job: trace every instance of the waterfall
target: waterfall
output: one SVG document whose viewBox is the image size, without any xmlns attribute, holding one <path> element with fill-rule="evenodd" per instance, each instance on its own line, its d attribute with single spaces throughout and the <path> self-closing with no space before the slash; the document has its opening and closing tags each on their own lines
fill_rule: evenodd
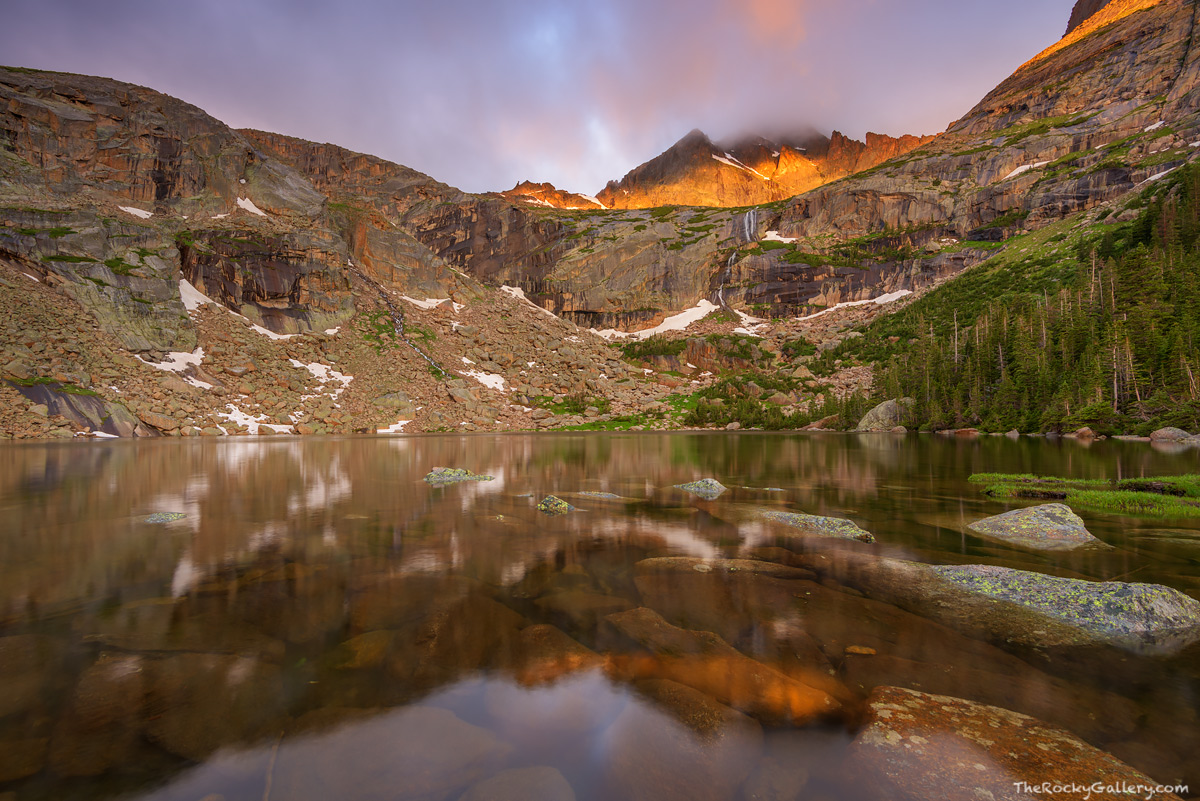
<svg viewBox="0 0 1200 801">
<path fill-rule="evenodd" d="M 758 237 L 758 208 L 752 208 L 743 215 L 742 222 L 742 231 L 744 240 L 748 243 L 757 241 Z"/>
<path fill-rule="evenodd" d="M 406 344 L 442 376 L 450 375 L 429 356 L 407 338 L 404 332 L 404 319 L 403 312 L 393 304 L 384 288 L 361 272 L 358 268 L 351 265 L 351 271 L 365 283 L 372 287 L 380 297 L 388 309 L 393 325 L 394 334 Z"/>
</svg>

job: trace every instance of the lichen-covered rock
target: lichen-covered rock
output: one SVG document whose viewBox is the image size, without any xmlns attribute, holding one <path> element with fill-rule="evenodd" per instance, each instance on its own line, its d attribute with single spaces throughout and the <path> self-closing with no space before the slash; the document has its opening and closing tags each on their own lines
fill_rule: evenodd
<svg viewBox="0 0 1200 801">
<path fill-rule="evenodd" d="M 166 523 L 187 518 L 187 514 L 176 512 L 156 512 L 145 518 L 144 522 L 153 524 Z"/>
<path fill-rule="evenodd" d="M 1149 435 L 1151 440 L 1155 442 L 1180 442 L 1189 438 L 1189 432 L 1173 427 L 1165 427 L 1154 431 Z"/>
<path fill-rule="evenodd" d="M 537 508 L 539 511 L 549 515 L 561 515 L 575 510 L 575 507 L 563 500 L 551 494 L 538 503 Z"/>
<path fill-rule="evenodd" d="M 762 513 L 762 517 L 818 536 L 857 540 L 867 544 L 876 541 L 873 535 L 848 519 L 818 516 L 796 513 L 771 510 Z"/>
<path fill-rule="evenodd" d="M 1050 503 L 1027 508 L 1014 510 L 969 524 L 968 529 L 985 538 L 1035 550 L 1067 550 L 1089 545 L 1104 544 L 1088 532 L 1083 521 L 1066 504 Z"/>
<path fill-rule="evenodd" d="M 905 425 L 908 421 L 908 412 L 914 402 L 910 397 L 885 401 L 871 410 L 861 419 L 856 427 L 855 431 L 890 431 L 894 428 Z"/>
<path fill-rule="evenodd" d="M 1118 646 L 1152 650 L 1192 642 L 1200 638 L 1200 603 L 1177 590 L 1162 585 L 1116 582 L 1098 582 L 1049 576 L 1036 573 L 986 565 L 936 566 L 932 570 L 946 580 L 973 593 L 1017 604 L 1093 634 Z"/>
<path fill-rule="evenodd" d="M 1010 710 L 959 699 L 893 687 L 878 687 L 868 699 L 867 723 L 850 748 L 845 769 L 869 793 L 898 801 L 955 801 L 966 798 L 985 798 L 1003 801 L 1048 797 L 1075 797 L 1026 789 L 1043 785 L 1076 785 L 1091 789 L 1090 798 L 1114 801 L 1131 797 L 1106 785 L 1155 787 L 1160 784 L 1110 755 L 1091 746 L 1066 731 Z M 1178 799 L 1174 794 L 1154 794 L 1155 799 Z"/>
<path fill-rule="evenodd" d="M 688 492 L 706 500 L 713 500 L 717 498 L 728 489 L 713 478 L 705 478 L 699 480 L 674 486 L 677 488 Z"/>
<path fill-rule="evenodd" d="M 475 474 L 468 470 L 458 468 L 434 467 L 431 472 L 424 477 L 424 481 L 432 485 L 440 485 L 473 481 L 492 481 L 495 477 L 484 475 Z"/>
</svg>

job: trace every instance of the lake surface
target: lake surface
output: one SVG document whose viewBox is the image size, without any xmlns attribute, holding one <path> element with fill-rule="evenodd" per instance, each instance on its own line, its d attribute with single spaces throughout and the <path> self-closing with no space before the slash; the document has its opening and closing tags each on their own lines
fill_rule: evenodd
<svg viewBox="0 0 1200 801">
<path fill-rule="evenodd" d="M 1200 786 L 1200 681 L 1195 648 L 1171 659 L 1128 655 L 1119 671 L 1074 664 L 1033 664 L 831 582 L 764 580 L 735 571 L 648 573 L 637 563 L 656 557 L 763 559 L 786 565 L 793 556 L 845 549 L 939 564 L 994 564 L 1064 576 L 1163 583 L 1200 598 L 1200 521 L 1135 519 L 1080 511 L 1090 530 L 1113 549 L 1047 556 L 986 542 L 966 532 L 965 523 L 1021 505 L 986 499 L 966 477 L 982 471 L 1107 478 L 1200 472 L 1200 450 L 1168 452 L 1143 443 L 882 436 L 741 433 L 593 434 L 6 444 L 0 453 L 0 799 L 458 799 L 475 784 L 512 769 L 509 793 L 473 797 L 616 799 L 868 798 L 840 762 L 856 732 L 853 714 L 792 726 L 751 698 L 692 679 L 689 664 L 614 625 L 610 616 L 646 606 L 682 628 L 706 630 L 779 673 L 821 684 L 850 709 L 875 686 L 892 684 L 1001 705 L 1053 722 L 1164 781 L 1182 778 Z M 875 545 L 798 537 L 760 517 L 771 509 L 849 518 L 877 536 Z M 435 466 L 463 467 L 495 480 L 435 487 L 421 480 Z M 732 489 L 708 502 L 672 486 L 708 476 Z M 562 517 L 541 514 L 535 505 L 551 493 L 578 507 Z M 187 517 L 147 523 L 155 512 Z"/>
</svg>

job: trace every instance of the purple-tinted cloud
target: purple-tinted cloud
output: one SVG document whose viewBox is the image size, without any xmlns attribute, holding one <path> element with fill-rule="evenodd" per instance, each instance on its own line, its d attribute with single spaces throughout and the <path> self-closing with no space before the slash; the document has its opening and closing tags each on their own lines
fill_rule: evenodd
<svg viewBox="0 0 1200 801">
<path fill-rule="evenodd" d="M 261 128 L 341 145 L 394 160 L 471 191 L 507 188 L 526 177 L 589 193 L 656 154 L 696 126 L 718 138 L 750 132 L 779 132 L 810 126 L 860 137 L 868 130 L 893 134 L 937 132 L 966 111 L 1007 74 L 1062 34 L 1073 0 L 1014 0 L 1002 5 L 946 0 L 810 2 L 806 0 L 579 0 L 441 0 L 437 3 L 361 0 L 334 4 L 309 0 L 210 0 L 198 4 L 127 0 L 103 4 L 82 0 L 10 2 L 0 37 L 0 61 L 13 65 L 104 75 L 153 87 L 198 105 L 233 126 Z"/>
</svg>

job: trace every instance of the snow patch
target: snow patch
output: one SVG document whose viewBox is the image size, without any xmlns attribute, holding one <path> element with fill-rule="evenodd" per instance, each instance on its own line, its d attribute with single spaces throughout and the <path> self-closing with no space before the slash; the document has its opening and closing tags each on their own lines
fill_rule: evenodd
<svg viewBox="0 0 1200 801">
<path fill-rule="evenodd" d="M 487 387 L 500 391 L 507 391 L 505 387 L 505 379 L 501 375 L 487 373 L 480 370 L 470 370 L 464 374 L 475 379 L 480 383 Z"/>
<path fill-rule="evenodd" d="M 1200 141 L 1190 143 L 1189 147 L 1194 148 L 1200 147 Z"/>
<path fill-rule="evenodd" d="M 803 321 L 812 319 L 822 316 L 840 308 L 844 308 L 860 306 L 871 304 L 882 305 L 895 301 L 912 294 L 911 290 L 899 290 L 895 292 L 888 293 L 872 299 L 839 303 L 834 306 L 811 315 L 794 319 L 798 321 Z"/>
<path fill-rule="evenodd" d="M 778 231 L 767 231 L 763 237 L 763 241 L 771 241 L 790 244 L 795 244 L 798 240 L 798 238 L 787 238 L 780 235 Z"/>
<path fill-rule="evenodd" d="M 279 334 L 259 325 L 250 322 L 250 327 L 257 332 L 273 340 L 285 340 L 301 335 L 299 334 Z M 237 316 L 241 316 L 248 321 L 249 320 L 242 315 Z"/>
<path fill-rule="evenodd" d="M 267 217 L 268 215 L 260 209 L 248 198 L 238 198 L 236 201 L 236 205 L 244 210 L 256 215 L 263 217 Z"/>
<path fill-rule="evenodd" d="M 461 357 L 461 361 L 465 364 L 469 365 L 473 365 L 476 364 L 475 362 L 464 356 L 465 357 Z"/>
<path fill-rule="evenodd" d="M 143 219 L 149 219 L 153 216 L 152 212 L 147 211 L 133 207 L 119 206 L 119 209 L 133 216 Z"/>
<path fill-rule="evenodd" d="M 500 287 L 501 291 L 513 297 L 523 301 L 540 312 L 552 318 L 557 319 L 557 315 L 547 310 L 528 300 L 523 291 L 518 287 L 504 285 Z"/>
<path fill-rule="evenodd" d="M 119 439 L 119 435 L 110 434 L 106 432 L 100 431 L 94 431 L 90 433 L 94 438 L 105 439 Z"/>
<path fill-rule="evenodd" d="M 727 152 L 723 157 L 712 153 L 712 158 L 719 162 L 752 174 L 765 181 L 769 181 L 770 179 L 739 161 Z"/>
<path fill-rule="evenodd" d="M 215 215 L 211 216 L 210 219 L 216 220 L 228 218 L 229 214 L 227 213 L 222 213 Z"/>
<path fill-rule="evenodd" d="M 269 419 L 265 413 L 254 417 L 240 410 L 233 404 L 227 404 L 228 412 L 216 412 L 217 416 L 222 417 L 231 422 L 245 427 L 251 435 L 257 435 L 262 427 L 268 428 L 277 433 L 293 433 L 292 425 L 275 424 L 264 422 Z"/>
<path fill-rule="evenodd" d="M 633 337 L 643 340 L 655 335 L 670 331 L 682 331 L 687 329 L 691 324 L 700 320 L 720 308 L 706 299 L 701 299 L 696 306 L 680 313 L 667 318 L 661 323 L 653 328 L 635 332 L 623 332 L 613 329 L 607 329 L 603 331 L 592 329 L 592 333 L 609 340 L 616 338 Z"/>
<path fill-rule="evenodd" d="M 208 304 L 218 305 L 213 300 L 202 293 L 186 279 L 181 279 L 179 283 L 180 297 L 187 311 L 196 311 L 201 305 Z"/>
<path fill-rule="evenodd" d="M 405 295 L 401 295 L 402 299 L 410 303 L 419 308 L 427 310 L 435 308 L 440 305 L 447 302 L 451 302 L 451 298 L 428 298 L 424 300 L 418 300 Z M 454 310 L 458 312 L 458 307 Z M 459 304 L 453 304 L 457 307 Z"/>
<path fill-rule="evenodd" d="M 1047 161 L 1043 161 L 1019 166 L 1001 180 L 1008 180 L 1023 174 L 1031 170 L 1045 166 L 1051 162 Z"/>
<path fill-rule="evenodd" d="M 334 335 L 338 334 L 340 330 L 340 327 L 341 326 L 327 329 L 323 332 L 327 335 Z"/>
<path fill-rule="evenodd" d="M 183 372 L 191 367 L 199 366 L 204 356 L 204 351 L 202 347 L 198 347 L 194 352 L 170 352 L 164 361 L 159 363 L 151 362 L 143 358 L 139 355 L 135 355 L 139 361 L 161 370 L 177 373 Z"/>
<path fill-rule="evenodd" d="M 584 198 L 597 206 L 602 209 L 608 209 L 605 205 L 595 197 L 590 195 L 584 194 L 580 194 L 579 196 Z"/>
<path fill-rule="evenodd" d="M 1160 129 L 1166 125 L 1165 121 L 1160 121 L 1144 128 L 1144 132 L 1149 132 Z"/>
<path fill-rule="evenodd" d="M 23 275 L 31 280 L 35 282 L 40 283 L 40 279 L 28 273 L 23 272 L 22 275 Z"/>
<path fill-rule="evenodd" d="M 413 421 L 410 420 L 400 420 L 388 427 L 377 429 L 377 434 L 396 434 L 403 433 L 405 427 Z"/>
<path fill-rule="evenodd" d="M 1175 167 L 1153 175 L 1136 185 L 1138 186 L 1142 186 L 1159 180 L 1174 171 L 1178 167 Z"/>
</svg>

